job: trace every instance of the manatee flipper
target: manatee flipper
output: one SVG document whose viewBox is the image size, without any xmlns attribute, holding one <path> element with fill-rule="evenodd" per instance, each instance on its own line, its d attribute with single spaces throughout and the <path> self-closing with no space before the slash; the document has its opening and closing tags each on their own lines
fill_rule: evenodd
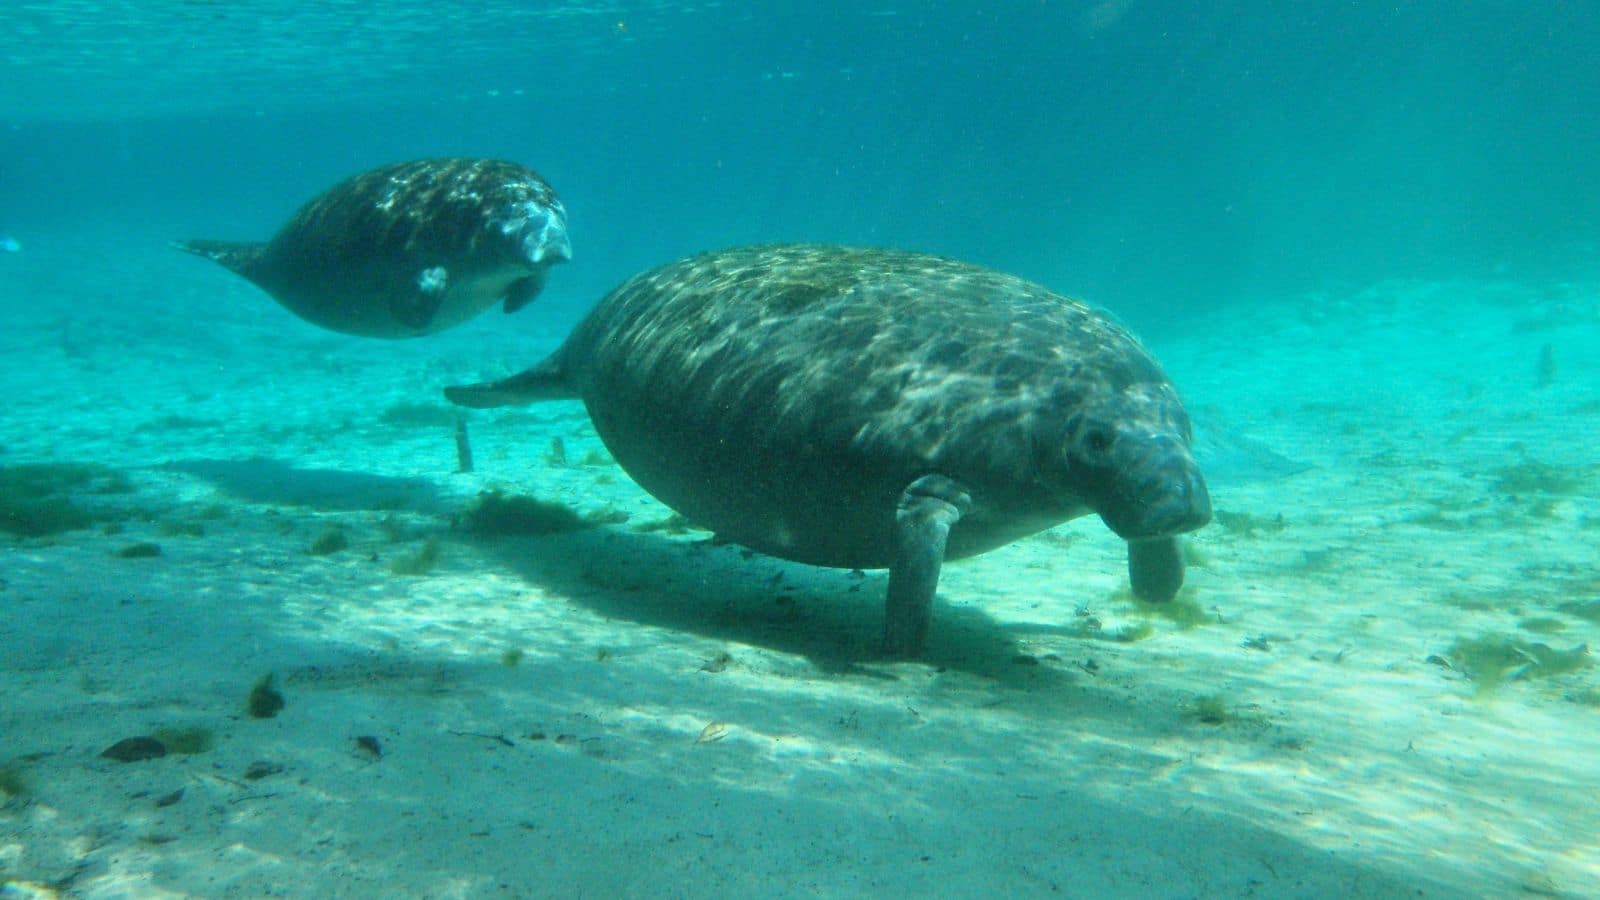
<svg viewBox="0 0 1600 900">
<path fill-rule="evenodd" d="M 177 249 L 212 260 L 232 271 L 252 280 L 267 246 L 264 242 L 241 242 L 199 239 L 175 242 L 173 246 Z"/>
<path fill-rule="evenodd" d="M 960 484 L 944 476 L 928 475 L 915 480 L 902 494 L 897 507 L 893 541 L 893 553 L 886 601 L 885 650 L 888 655 L 901 658 L 914 656 L 922 651 L 930 621 L 932 605 L 951 527 L 971 508 L 971 497 Z"/>
<path fill-rule="evenodd" d="M 528 304 L 542 291 L 546 280 L 545 270 L 541 269 L 532 274 L 514 281 L 508 286 L 507 291 L 503 304 L 504 313 L 514 313 Z"/>
<path fill-rule="evenodd" d="M 1177 537 L 1168 537 L 1130 542 L 1128 546 L 1128 566 L 1132 592 L 1139 598 L 1147 602 L 1168 602 L 1174 597 L 1183 583 L 1185 568 L 1182 552 Z"/>
<path fill-rule="evenodd" d="M 444 388 L 445 397 L 453 404 L 471 408 L 491 408 L 512 405 L 524 405 L 545 400 L 578 398 L 578 393 L 569 382 L 562 366 L 554 356 L 529 369 L 499 381 Z"/>
</svg>

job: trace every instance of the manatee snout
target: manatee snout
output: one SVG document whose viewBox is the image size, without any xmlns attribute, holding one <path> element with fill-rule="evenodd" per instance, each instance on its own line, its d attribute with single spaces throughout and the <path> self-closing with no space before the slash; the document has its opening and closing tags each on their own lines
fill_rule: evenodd
<svg viewBox="0 0 1600 900">
<path fill-rule="evenodd" d="M 1130 528 L 1134 537 L 1143 537 L 1178 534 L 1196 530 L 1209 522 L 1211 517 L 1209 493 L 1202 475 L 1190 460 L 1186 466 L 1175 465 L 1161 472 L 1150 475 L 1134 491 L 1134 504 L 1139 512 Z M 1119 530 L 1125 539 L 1131 536 Z"/>
<path fill-rule="evenodd" d="M 526 260 L 533 265 L 549 265 L 569 261 L 572 257 L 572 247 L 567 229 L 564 209 L 558 205 L 546 208 L 528 204 L 522 218 L 513 220 L 513 224 L 520 225 L 522 252 Z"/>
<path fill-rule="evenodd" d="M 1124 441 L 1119 449 L 1123 455 L 1114 484 L 1098 511 L 1108 527 L 1125 540 L 1134 541 L 1189 532 L 1204 526 L 1211 519 L 1211 504 L 1205 480 L 1186 443 L 1173 436 L 1163 435 L 1136 442 Z"/>
</svg>

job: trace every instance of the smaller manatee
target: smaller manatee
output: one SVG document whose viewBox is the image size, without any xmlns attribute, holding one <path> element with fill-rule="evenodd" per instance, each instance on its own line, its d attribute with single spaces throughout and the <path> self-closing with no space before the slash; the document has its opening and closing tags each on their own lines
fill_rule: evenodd
<svg viewBox="0 0 1600 900">
<path fill-rule="evenodd" d="M 325 328 L 359 336 L 401 338 L 431 334 L 461 323 L 499 302 L 511 313 L 530 302 L 543 288 L 548 267 L 571 258 L 565 210 L 551 187 L 536 172 L 515 163 L 489 159 L 442 158 L 392 164 L 349 178 L 308 203 L 267 243 L 191 240 L 178 243 L 177 248 L 213 260 L 249 280 L 301 318 Z"/>
</svg>

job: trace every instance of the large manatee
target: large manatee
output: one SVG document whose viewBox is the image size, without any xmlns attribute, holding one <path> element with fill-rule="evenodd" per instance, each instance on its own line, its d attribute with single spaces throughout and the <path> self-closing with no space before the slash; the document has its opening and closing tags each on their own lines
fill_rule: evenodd
<svg viewBox="0 0 1600 900">
<path fill-rule="evenodd" d="M 1131 587 L 1146 600 L 1168 601 L 1183 583 L 1183 563 L 1176 537 L 1210 520 L 1208 489 L 1191 453 L 1191 424 L 1175 390 L 1154 359 L 1124 327 L 1090 307 L 1022 279 L 949 259 L 909 252 L 816 245 L 773 245 L 700 254 L 638 275 L 605 296 L 555 353 L 533 368 L 500 381 L 446 389 L 452 402 L 474 408 L 566 397 L 582 398 L 604 443 L 631 477 L 664 503 L 725 539 L 784 559 L 824 566 L 889 569 L 885 644 L 891 655 L 916 655 L 924 643 L 941 561 L 979 553 L 1091 512 L 1128 543 Z"/>
</svg>

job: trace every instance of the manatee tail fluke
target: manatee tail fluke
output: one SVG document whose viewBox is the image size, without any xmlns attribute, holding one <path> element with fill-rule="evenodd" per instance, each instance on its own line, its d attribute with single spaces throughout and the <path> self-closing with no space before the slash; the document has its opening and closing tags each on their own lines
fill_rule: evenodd
<svg viewBox="0 0 1600 900">
<path fill-rule="evenodd" d="M 513 405 L 524 405 L 544 400 L 576 398 L 577 394 L 567 380 L 558 362 L 553 357 L 528 370 L 498 381 L 444 388 L 445 396 L 451 403 L 468 408 L 490 408 Z"/>
<path fill-rule="evenodd" d="M 188 240 L 175 242 L 173 246 L 177 249 L 210 259 L 237 273 L 246 274 L 261 257 L 266 245 L 260 242 L 243 242 L 208 240 Z"/>
</svg>

